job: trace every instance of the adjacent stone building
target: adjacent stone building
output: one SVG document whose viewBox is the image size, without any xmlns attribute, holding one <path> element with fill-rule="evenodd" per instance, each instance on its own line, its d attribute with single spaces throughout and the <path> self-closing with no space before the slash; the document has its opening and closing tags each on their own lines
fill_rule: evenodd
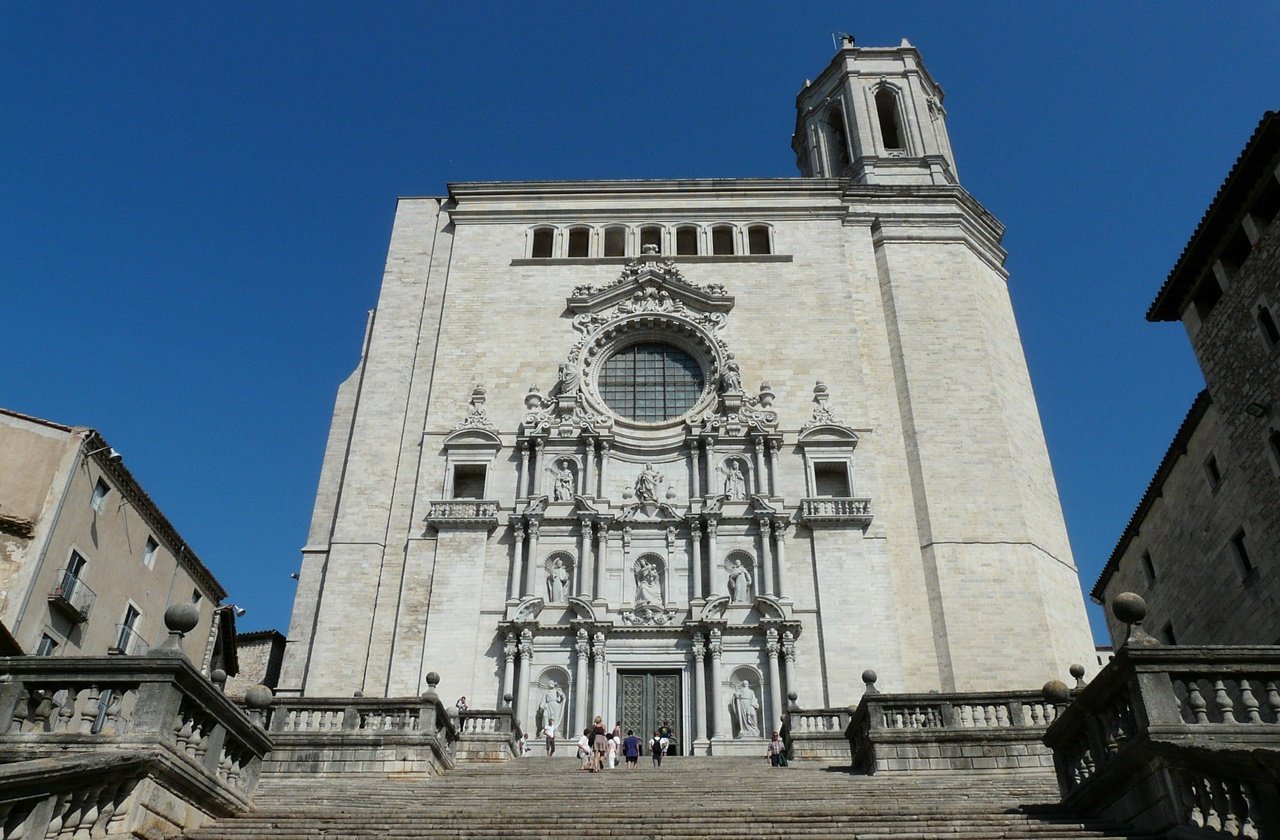
<svg viewBox="0 0 1280 840">
<path fill-rule="evenodd" d="M 939 87 L 912 46 L 861 48 L 849 41 L 799 95 L 793 144 L 799 179 L 460 183 L 445 196 L 399 201 L 381 293 L 356 370 L 339 391 L 279 684 L 283 694 L 401 696 L 421 693 L 427 671 L 441 674 L 440 690 L 490 709 L 512 703 L 522 727 L 579 730 L 596 714 L 645 731 L 669 719 L 683 752 L 751 752 L 778 722 L 788 691 L 809 709 L 857 702 L 864 668 L 877 669 L 882 691 L 1032 689 L 1095 655 L 1009 294 L 999 224 L 959 183 Z"/>
<path fill-rule="evenodd" d="M 1149 321 L 1182 321 L 1207 384 L 1195 400 L 1091 594 L 1095 600 L 1108 602 L 1121 591 L 1135 591 L 1147 599 L 1147 629 L 1170 644 L 1280 644 L 1280 328 L 1280 113 L 1268 111 L 1224 182 L 1146 315 Z M 1124 628 L 1108 613 L 1112 638 L 1121 641 Z"/>
<path fill-rule="evenodd" d="M 228 665 L 234 662 L 234 649 L 224 629 L 235 625 L 218 605 L 226 592 L 125 467 L 121 458 L 94 429 L 68 426 L 0 409 L 0 620 L 26 654 L 61 656 L 139 655 L 168 636 L 162 614 L 171 603 L 196 602 L 201 622 L 183 641 L 184 652 L 194 663 Z"/>
</svg>

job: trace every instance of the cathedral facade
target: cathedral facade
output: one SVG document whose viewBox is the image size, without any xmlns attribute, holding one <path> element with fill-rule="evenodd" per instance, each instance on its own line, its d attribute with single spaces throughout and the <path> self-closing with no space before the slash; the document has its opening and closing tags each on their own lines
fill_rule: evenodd
<svg viewBox="0 0 1280 840">
<path fill-rule="evenodd" d="M 881 691 L 1031 689 L 1091 658 L 1092 640 L 1008 291 L 1000 224 L 959 185 L 940 91 L 913 47 L 861 48 L 848 41 L 798 97 L 793 147 L 802 177 L 793 179 L 452 183 L 445 198 L 403 198 L 398 205 L 379 303 L 370 319 L 359 365 L 339 391 L 281 675 L 282 694 L 404 696 L 421 693 L 429 670 L 441 674 L 440 690 L 480 708 L 512 707 L 526 732 L 553 722 L 564 735 L 580 730 L 597 715 L 646 732 L 669 722 L 684 753 L 750 751 L 777 726 L 790 692 L 803 708 L 846 706 L 861 696 L 863 669 L 876 669 Z"/>
</svg>

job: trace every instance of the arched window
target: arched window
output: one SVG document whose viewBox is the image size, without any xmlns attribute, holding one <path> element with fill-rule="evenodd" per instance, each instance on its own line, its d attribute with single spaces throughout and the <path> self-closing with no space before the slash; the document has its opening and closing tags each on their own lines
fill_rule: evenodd
<svg viewBox="0 0 1280 840">
<path fill-rule="evenodd" d="M 651 226 L 642 227 L 640 235 L 640 242 L 642 254 L 646 246 L 654 246 L 658 249 L 658 253 L 662 253 L 662 230 L 659 226 Z"/>
<path fill-rule="evenodd" d="M 1280 341 L 1280 331 L 1270 310 L 1266 305 L 1259 304 L 1255 311 L 1255 317 L 1268 351 L 1274 348 Z"/>
<path fill-rule="evenodd" d="M 875 102 L 882 140 L 886 151 L 903 151 L 906 147 L 898 110 L 897 97 L 891 88 L 882 87 L 875 93 Z"/>
<path fill-rule="evenodd" d="M 687 225 L 677 228 L 676 233 L 676 255 L 697 255 L 698 251 L 698 231 L 696 227 Z"/>
<path fill-rule="evenodd" d="M 734 246 L 734 229 L 728 225 L 720 225 L 712 229 L 712 253 L 715 255 L 731 255 L 735 253 Z"/>
<path fill-rule="evenodd" d="M 534 258 L 550 258 L 553 254 L 554 229 L 549 227 L 542 227 L 534 230 L 533 234 L 531 256 Z"/>
<path fill-rule="evenodd" d="M 624 256 L 626 249 L 626 237 L 627 231 L 625 227 L 621 226 L 613 226 L 605 229 L 604 244 L 604 256 L 608 257 L 613 256 Z"/>
<path fill-rule="evenodd" d="M 748 228 L 748 250 L 750 254 L 768 254 L 772 253 L 770 242 L 770 232 L 768 227 L 764 225 L 754 225 Z"/>
<path fill-rule="evenodd" d="M 830 107 L 824 117 L 823 124 L 825 128 L 829 159 L 831 171 L 827 174 L 832 177 L 838 176 L 846 170 L 851 162 L 843 113 L 839 107 Z"/>
<path fill-rule="evenodd" d="M 573 258 L 583 258 L 589 256 L 590 229 L 586 227 L 575 227 L 569 231 L 567 256 Z"/>
</svg>

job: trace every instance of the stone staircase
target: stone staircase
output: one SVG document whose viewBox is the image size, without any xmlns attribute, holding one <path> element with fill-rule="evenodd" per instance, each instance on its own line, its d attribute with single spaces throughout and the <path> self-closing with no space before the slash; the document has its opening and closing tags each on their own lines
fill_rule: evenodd
<svg viewBox="0 0 1280 840">
<path fill-rule="evenodd" d="M 1000 774 L 958 773 L 854 776 L 841 767 L 809 763 L 771 769 L 764 759 L 668 758 L 659 770 L 644 756 L 637 770 L 616 769 L 592 775 L 577 770 L 576 759 L 529 758 L 503 764 L 464 766 L 438 778 L 295 775 L 264 778 L 255 797 L 259 809 L 248 815 L 215 823 L 185 835 L 193 840 L 304 840 L 370 840 L 374 838 L 726 838 L 807 838 L 875 840 L 1057 838 L 1139 837 L 1114 824 L 1073 820 L 1056 807 L 1057 791 L 1052 775 L 1039 771 Z"/>
</svg>

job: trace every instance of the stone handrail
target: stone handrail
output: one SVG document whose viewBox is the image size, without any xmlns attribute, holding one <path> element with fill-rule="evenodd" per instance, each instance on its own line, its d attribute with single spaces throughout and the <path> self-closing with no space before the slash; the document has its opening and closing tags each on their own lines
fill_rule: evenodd
<svg viewBox="0 0 1280 840">
<path fill-rule="evenodd" d="M 459 500 L 441 500 L 431 501 L 425 524 L 437 528 L 491 528 L 497 525 L 500 502 L 492 500 L 457 499 Z"/>
<path fill-rule="evenodd" d="M 849 759 L 848 743 L 845 732 L 848 726 L 852 709 L 848 706 L 816 709 L 790 709 L 783 717 L 781 734 L 786 745 L 788 755 L 795 760 L 813 759 L 826 760 Z"/>
<path fill-rule="evenodd" d="M 869 773 L 887 770 L 988 770 L 1048 766 L 1051 760 L 1039 739 L 1056 715 L 1055 707 L 1038 692 L 1006 692 L 882 694 L 874 690 L 875 674 L 869 671 L 863 676 L 869 688 L 850 716 L 846 732 L 854 769 Z"/>
<path fill-rule="evenodd" d="M 263 757 L 273 747 L 269 735 L 179 654 L 136 657 L 0 657 L 0 751 L 12 765 L 4 767 L 13 776 L 47 759 L 111 764 L 131 755 L 147 762 L 146 783 L 154 786 L 157 772 L 166 780 L 157 795 L 171 797 L 175 807 L 192 818 L 180 827 L 193 827 L 209 816 L 227 816 L 248 809 Z M 112 771 L 95 776 L 86 769 L 88 788 L 64 790 L 64 797 L 119 799 L 113 807 L 118 811 L 127 797 Z M 6 785 L 4 799 L 12 796 L 12 786 Z M 144 819 L 133 814 L 118 819 Z"/>
<path fill-rule="evenodd" d="M 275 699 L 266 724 L 275 745 L 265 764 L 267 772 L 333 772 L 338 773 L 389 772 L 434 774 L 452 767 L 460 731 L 455 710 L 446 707 L 432 691 L 421 697 L 396 698 L 288 697 Z"/>
<path fill-rule="evenodd" d="M 486 761 L 505 760 L 518 755 L 519 730 L 515 723 L 511 710 L 483 710 L 470 709 L 458 713 L 460 735 L 457 753 L 459 760 L 474 761 Z"/>
<path fill-rule="evenodd" d="M 1059 716 L 1043 736 L 1052 751 L 1063 802 L 1080 813 L 1097 814 L 1128 822 L 1141 831 L 1167 831 L 1178 827 L 1205 828 L 1236 837 L 1278 836 L 1280 824 L 1267 824 L 1267 815 L 1280 813 L 1280 680 L 1280 647 L 1124 646 L 1096 678 L 1070 700 L 1061 686 L 1046 691 L 1063 705 Z"/>
<path fill-rule="evenodd" d="M 871 502 L 869 498 L 838 497 L 814 497 L 801 499 L 797 518 L 808 524 L 850 524 L 864 527 L 872 521 Z"/>
</svg>

